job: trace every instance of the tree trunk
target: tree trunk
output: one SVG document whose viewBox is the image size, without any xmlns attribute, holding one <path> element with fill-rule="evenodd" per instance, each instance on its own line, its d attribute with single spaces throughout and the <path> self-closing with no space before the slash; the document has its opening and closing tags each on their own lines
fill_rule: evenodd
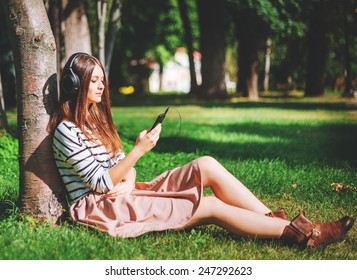
<svg viewBox="0 0 357 280">
<path fill-rule="evenodd" d="M 11 64 L 6 64 L 0 71 L 2 78 L 2 87 L 4 100 L 5 108 L 15 108 L 16 106 L 16 85 L 15 78 L 14 74 L 11 69 L 14 66 Z"/>
<path fill-rule="evenodd" d="M 51 109 L 51 96 L 57 87 L 51 81 L 56 71 L 56 52 L 55 43 L 43 1 L 39 0 L 26 1 L 18 0 L 6 1 L 5 7 L 10 28 L 10 36 L 15 62 L 18 103 L 19 159 L 20 181 L 20 191 L 19 202 L 20 210 L 26 215 L 30 215 L 41 221 L 48 220 L 54 222 L 62 215 L 65 202 L 63 184 L 59 176 L 53 157 L 51 137 L 47 133 L 46 128 L 49 120 Z"/>
<path fill-rule="evenodd" d="M 246 97 L 248 96 L 247 83 L 249 72 L 247 66 L 248 65 L 246 53 L 245 49 L 246 47 L 244 43 L 244 40 L 240 41 L 238 37 L 239 44 L 238 42 L 238 51 L 237 49 L 238 57 L 238 65 L 237 82 L 238 80 L 237 87 L 237 92 L 241 94 L 241 96 Z"/>
<path fill-rule="evenodd" d="M 258 52 L 252 52 L 251 54 L 249 66 L 249 76 L 247 81 L 247 85 L 248 95 L 249 100 L 257 100 L 259 99 L 258 88 Z"/>
<path fill-rule="evenodd" d="M 108 78 L 109 74 L 114 48 L 116 36 L 118 32 L 118 25 L 120 18 L 120 13 L 122 4 L 122 0 L 113 0 L 110 12 L 109 20 L 106 35 L 106 52 L 105 50 L 106 55 L 105 59 L 106 69 L 105 68 Z"/>
<path fill-rule="evenodd" d="M 4 8 L 1 8 L 5 1 L 0 2 L 0 51 L 1 55 L 0 64 L 0 74 L 2 78 L 2 88 L 5 108 L 12 108 L 16 107 L 16 93 L 15 78 L 13 57 L 10 43 L 8 39 L 8 28 Z"/>
<path fill-rule="evenodd" d="M 0 73 L 0 128 L 2 128 L 6 131 L 9 132 L 8 122 L 7 119 L 5 107 L 4 98 L 3 93 L 2 86 L 1 71 Z"/>
<path fill-rule="evenodd" d="M 202 81 L 201 90 L 202 95 L 207 97 L 226 98 L 228 97 L 225 80 L 225 30 L 224 21 L 225 17 L 224 10 L 224 1 L 218 0 L 198 0 L 197 3 L 199 17 L 200 33 L 200 47 L 202 55 L 201 68 Z"/>
<path fill-rule="evenodd" d="M 105 27 L 106 15 L 107 5 L 106 0 L 100 1 L 102 0 L 97 1 L 97 6 L 98 24 L 98 35 L 99 59 L 105 68 L 106 63 L 105 58 Z"/>
<path fill-rule="evenodd" d="M 266 47 L 265 62 L 264 79 L 263 86 L 264 92 L 268 92 L 269 90 L 269 86 L 270 68 L 270 63 L 271 45 L 271 39 L 268 39 L 266 43 Z"/>
<path fill-rule="evenodd" d="M 193 39 L 191 27 L 188 16 L 187 11 L 187 7 L 186 0 L 178 0 L 180 14 L 182 21 L 184 29 L 184 35 L 185 43 L 187 48 L 189 60 L 190 76 L 191 80 L 190 85 L 190 94 L 197 94 L 197 88 L 198 88 L 196 75 L 194 59 L 193 55 L 194 51 L 193 46 Z"/>
<path fill-rule="evenodd" d="M 347 5 L 345 2 L 344 6 L 344 10 L 345 14 L 344 19 L 344 31 L 345 47 L 344 51 L 345 61 L 345 69 L 346 67 L 345 76 L 345 86 L 344 91 L 342 96 L 350 98 L 351 97 L 355 97 L 355 91 L 353 87 L 352 78 L 351 55 L 350 57 L 350 41 L 351 43 L 350 36 L 351 32 L 349 27 L 348 18 L 348 12 L 349 10 Z"/>
<path fill-rule="evenodd" d="M 87 17 L 85 11 L 85 5 L 84 0 L 62 0 L 62 9 L 63 13 L 62 24 L 62 34 L 64 41 L 64 47 L 65 53 L 62 59 L 61 64 L 62 68 L 72 54 L 76 52 L 83 52 L 91 54 L 91 47 L 90 32 Z"/>
<path fill-rule="evenodd" d="M 284 95 L 288 96 L 290 90 L 294 90 L 296 81 L 293 80 L 293 75 L 297 68 L 301 62 L 301 57 L 304 57 L 302 42 L 304 42 L 300 38 L 291 36 L 286 43 L 287 48 L 286 55 L 283 60 L 280 67 L 281 67 L 278 77 L 278 83 L 283 84 L 282 91 Z"/>
<path fill-rule="evenodd" d="M 62 68 L 61 70 L 61 57 L 63 57 L 63 53 L 62 55 L 61 52 L 63 45 L 63 41 L 61 37 L 61 25 L 62 11 L 62 7 L 61 0 L 50 0 L 49 3 L 49 9 L 48 14 L 53 34 L 55 39 L 56 47 L 57 76 L 57 82 L 59 79 Z M 60 88 L 59 81 L 57 84 L 57 92 L 59 93 L 60 92 Z"/>
<path fill-rule="evenodd" d="M 238 82 L 237 87 L 237 92 L 241 93 L 242 96 L 247 97 L 251 100 L 259 100 L 258 87 L 258 54 L 260 42 L 260 38 L 254 36 L 257 32 L 253 29 L 249 27 L 254 24 L 252 24 L 252 18 L 246 15 L 245 12 L 233 10 L 232 13 L 234 20 L 235 28 L 235 32 L 238 43 L 238 71 L 237 78 Z"/>
<path fill-rule="evenodd" d="M 326 28 L 328 19 L 326 19 L 326 12 L 323 7 L 317 6 L 314 10 L 310 16 L 309 31 L 308 29 L 307 38 L 308 59 L 307 64 L 307 74 L 305 92 L 306 97 L 322 96 L 324 94 L 325 84 L 325 78 L 326 66 L 328 54 L 328 41 L 327 32 Z"/>
<path fill-rule="evenodd" d="M 164 65 L 161 63 L 159 63 L 159 91 L 163 91 L 163 79 Z"/>
<path fill-rule="evenodd" d="M 240 36 L 239 40 L 238 67 L 239 71 L 238 76 L 238 91 L 242 93 L 242 96 L 248 97 L 251 100 L 259 100 L 258 87 L 258 46 L 257 39 L 253 38 L 252 35 L 242 32 L 242 36 Z"/>
</svg>

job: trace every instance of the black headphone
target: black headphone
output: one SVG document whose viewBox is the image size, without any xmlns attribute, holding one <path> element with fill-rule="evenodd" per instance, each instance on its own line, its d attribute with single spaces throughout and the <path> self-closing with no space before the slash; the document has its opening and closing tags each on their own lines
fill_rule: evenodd
<svg viewBox="0 0 357 280">
<path fill-rule="evenodd" d="M 79 77 L 75 74 L 72 68 L 75 59 L 80 55 L 85 53 L 80 52 L 72 55 L 69 60 L 69 64 L 68 73 L 64 75 L 62 80 L 61 87 L 64 92 L 69 95 L 73 95 L 78 92 L 80 85 L 80 81 Z"/>
</svg>

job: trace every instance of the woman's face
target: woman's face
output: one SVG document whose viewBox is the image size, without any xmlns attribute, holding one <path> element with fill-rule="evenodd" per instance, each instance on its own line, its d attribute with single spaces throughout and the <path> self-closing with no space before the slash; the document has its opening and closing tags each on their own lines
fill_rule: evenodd
<svg viewBox="0 0 357 280">
<path fill-rule="evenodd" d="M 101 100 L 104 88 L 104 74 L 100 66 L 96 65 L 92 73 L 91 80 L 89 84 L 88 93 L 87 99 L 89 104 L 97 103 L 101 102 Z"/>
</svg>

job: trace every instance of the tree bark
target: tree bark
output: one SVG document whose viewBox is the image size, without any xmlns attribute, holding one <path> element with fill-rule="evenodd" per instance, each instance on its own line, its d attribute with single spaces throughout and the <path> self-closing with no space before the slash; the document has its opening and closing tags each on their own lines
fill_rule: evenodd
<svg viewBox="0 0 357 280">
<path fill-rule="evenodd" d="M 56 48 L 43 0 L 35 0 L 27 1 L 21 0 L 9 0 L 4 4 L 10 29 L 10 36 L 15 62 L 18 103 L 19 156 L 20 184 L 19 207 L 22 213 L 29 215 L 40 221 L 49 221 L 56 222 L 63 212 L 65 198 L 63 185 L 54 162 L 52 148 L 52 141 L 46 130 L 52 108 L 51 97 L 56 88 L 56 83 L 50 82 L 56 72 Z"/>
<path fill-rule="evenodd" d="M 122 0 L 113 0 L 111 6 L 109 20 L 106 35 L 106 52 L 105 50 L 106 55 L 105 59 L 106 69 L 105 68 L 108 78 L 114 49 L 115 42 L 117 33 L 118 33 L 118 24 L 120 19 L 120 15 L 122 3 Z"/>
<path fill-rule="evenodd" d="M 62 9 L 63 13 L 62 24 L 62 34 L 64 41 L 64 49 L 65 53 L 62 59 L 61 66 L 62 68 L 72 54 L 76 52 L 84 52 L 90 54 L 92 53 L 91 47 L 90 32 L 89 28 L 88 21 L 85 11 L 85 5 L 84 0 L 62 0 Z"/>
<path fill-rule="evenodd" d="M 104 68 L 106 64 L 105 57 L 105 26 L 106 16 L 107 4 L 106 0 L 100 0 L 97 2 L 97 6 L 98 24 L 98 39 L 99 59 L 104 66 Z"/>
<path fill-rule="evenodd" d="M 224 20 L 225 16 L 224 11 L 224 1 L 218 0 L 198 0 L 197 3 L 199 17 L 200 33 L 200 48 L 202 56 L 201 66 L 202 82 L 200 91 L 203 96 L 207 97 L 222 98 L 226 98 L 228 97 L 225 80 L 225 31 Z"/>
<path fill-rule="evenodd" d="M 178 0 L 180 14 L 182 21 L 184 29 L 184 35 L 185 43 L 187 48 L 189 60 L 190 78 L 191 78 L 190 85 L 190 94 L 197 94 L 197 90 L 198 88 L 196 75 L 194 59 L 193 52 L 194 54 L 193 43 L 193 39 L 191 27 L 188 16 L 187 11 L 187 7 L 186 0 Z"/>
<path fill-rule="evenodd" d="M 57 76 L 57 81 L 58 81 L 59 81 L 61 70 L 61 58 L 64 55 L 60 52 L 63 50 L 63 42 L 61 34 L 61 27 L 62 9 L 62 5 L 61 0 L 50 0 L 49 5 L 48 14 L 53 34 L 55 39 L 56 47 Z M 57 83 L 57 91 L 59 94 L 60 90 L 60 86 L 58 82 Z M 58 98 L 59 100 L 59 95 Z"/>
</svg>

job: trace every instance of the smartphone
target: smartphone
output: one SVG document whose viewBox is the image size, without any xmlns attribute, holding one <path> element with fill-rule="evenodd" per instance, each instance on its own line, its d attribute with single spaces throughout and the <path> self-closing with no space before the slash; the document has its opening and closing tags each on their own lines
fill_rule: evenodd
<svg viewBox="0 0 357 280">
<path fill-rule="evenodd" d="M 165 117 L 167 112 L 168 112 L 169 108 L 168 106 L 167 108 L 164 113 L 163 113 L 159 115 L 158 116 L 153 125 L 149 131 L 150 131 L 154 128 L 160 123 L 162 123 Z"/>
</svg>

